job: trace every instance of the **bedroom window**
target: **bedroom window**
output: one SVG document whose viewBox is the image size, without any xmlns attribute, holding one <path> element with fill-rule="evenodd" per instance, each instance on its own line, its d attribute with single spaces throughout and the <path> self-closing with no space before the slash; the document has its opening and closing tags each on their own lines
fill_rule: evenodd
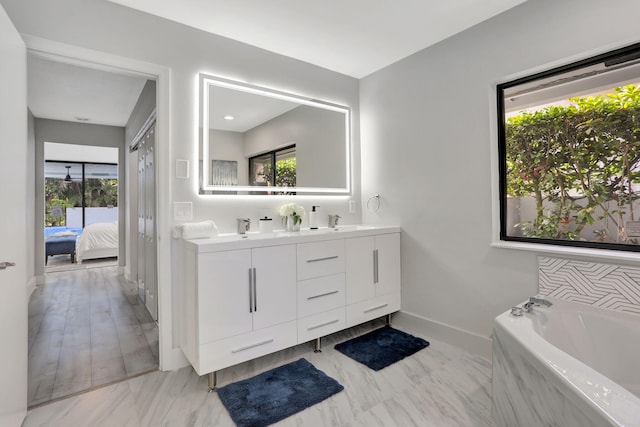
<svg viewBox="0 0 640 427">
<path fill-rule="evenodd" d="M 45 161 L 45 227 L 65 227 L 69 229 L 81 229 L 90 224 L 101 222 L 113 222 L 118 220 L 117 204 L 118 194 L 118 186 L 117 165 L 96 163 Z"/>
<path fill-rule="evenodd" d="M 501 240 L 634 251 L 640 250 L 640 43 L 632 46 L 497 86 L 500 169 L 500 192 Z"/>
</svg>

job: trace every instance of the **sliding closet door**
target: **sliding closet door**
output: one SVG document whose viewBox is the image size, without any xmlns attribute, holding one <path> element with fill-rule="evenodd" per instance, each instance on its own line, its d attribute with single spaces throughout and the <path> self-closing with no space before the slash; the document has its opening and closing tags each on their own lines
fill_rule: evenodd
<svg viewBox="0 0 640 427">
<path fill-rule="evenodd" d="M 145 140 L 143 139 L 138 149 L 138 241 L 137 247 L 138 251 L 137 256 L 137 277 L 138 293 L 140 298 L 143 303 L 145 302 L 145 255 L 146 249 L 145 226 L 146 205 L 145 164 Z"/>
<path fill-rule="evenodd" d="M 145 266 L 145 304 L 152 317 L 157 321 L 157 292 L 156 269 L 156 217 L 155 212 L 156 204 L 155 195 L 156 179 L 155 156 L 155 125 L 149 130 L 148 137 L 148 148 L 145 161 L 146 167 L 145 171 L 146 211 L 145 233 L 146 237 Z"/>
</svg>

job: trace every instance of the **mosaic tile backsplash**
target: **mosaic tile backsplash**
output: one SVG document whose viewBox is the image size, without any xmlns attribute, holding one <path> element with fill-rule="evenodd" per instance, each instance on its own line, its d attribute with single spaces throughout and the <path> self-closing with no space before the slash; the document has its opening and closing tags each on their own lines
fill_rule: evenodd
<svg viewBox="0 0 640 427">
<path fill-rule="evenodd" d="M 539 294 L 547 296 L 587 304 L 609 309 L 640 315 L 640 267 L 635 267 L 596 263 L 547 257 L 538 257 L 539 271 Z"/>
</svg>

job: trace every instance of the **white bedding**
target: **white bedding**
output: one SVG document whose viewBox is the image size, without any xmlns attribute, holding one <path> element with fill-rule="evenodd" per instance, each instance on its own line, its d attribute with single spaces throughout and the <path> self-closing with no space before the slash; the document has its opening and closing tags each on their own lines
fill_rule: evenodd
<svg viewBox="0 0 640 427">
<path fill-rule="evenodd" d="M 79 264 L 86 259 L 90 259 L 108 257 L 116 257 L 118 254 L 118 222 L 112 222 L 110 223 L 97 223 L 86 226 L 83 230 L 82 234 L 77 238 L 76 245 L 76 259 Z"/>
</svg>

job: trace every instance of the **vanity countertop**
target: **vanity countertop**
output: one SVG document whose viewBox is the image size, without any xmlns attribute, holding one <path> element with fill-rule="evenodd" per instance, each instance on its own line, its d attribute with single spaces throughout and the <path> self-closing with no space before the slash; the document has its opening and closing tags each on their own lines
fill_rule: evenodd
<svg viewBox="0 0 640 427">
<path fill-rule="evenodd" d="M 234 233 L 219 234 L 215 237 L 202 239 L 182 240 L 180 244 L 185 248 L 201 253 L 229 250 L 272 246 L 286 244 L 293 244 L 327 240 L 376 235 L 380 234 L 397 233 L 401 231 L 400 226 L 356 225 L 340 225 L 335 228 L 322 227 L 314 230 L 308 229 L 302 229 L 297 232 L 275 231 L 271 233 L 248 232 L 245 236 Z"/>
</svg>

